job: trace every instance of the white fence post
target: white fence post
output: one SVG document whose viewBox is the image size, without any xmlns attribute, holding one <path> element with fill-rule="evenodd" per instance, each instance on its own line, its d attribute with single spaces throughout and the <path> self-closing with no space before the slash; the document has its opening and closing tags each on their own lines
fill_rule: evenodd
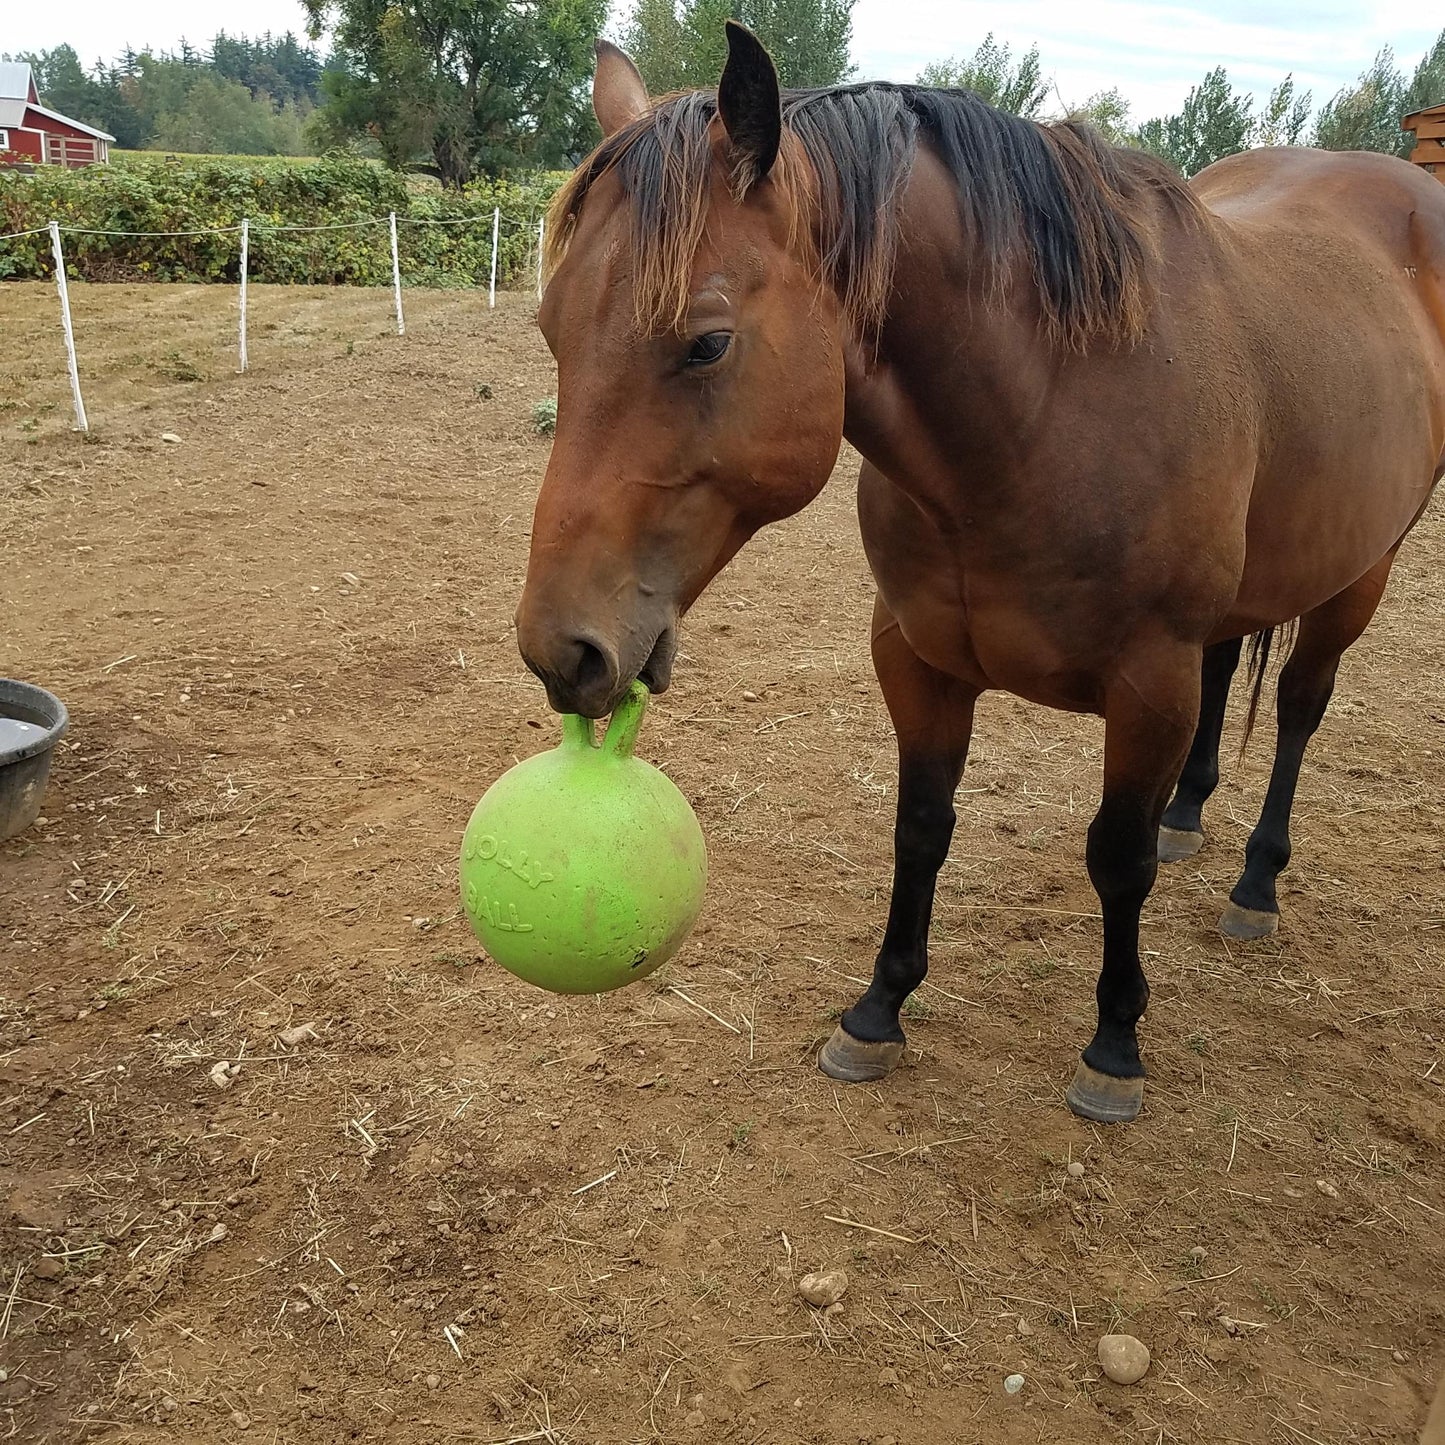
<svg viewBox="0 0 1445 1445">
<path fill-rule="evenodd" d="M 489 304 L 491 308 L 495 308 L 496 283 L 498 260 L 500 207 L 494 209 L 494 218 L 492 231 Z"/>
<path fill-rule="evenodd" d="M 543 297 L 543 278 L 544 270 L 543 261 L 545 241 L 546 219 L 544 214 L 539 221 L 538 243 L 536 264 L 537 298 L 540 303 Z"/>
<path fill-rule="evenodd" d="M 56 281 L 61 310 L 63 328 L 74 407 L 76 429 L 88 434 L 88 423 L 80 387 L 64 259 L 58 222 L 52 220 L 49 225 L 55 268 Z"/>
<path fill-rule="evenodd" d="M 241 224 L 239 296 L 239 371 L 243 373 L 248 370 L 247 329 L 248 272 L 249 264 L 249 220 L 243 217 Z"/>
<path fill-rule="evenodd" d="M 397 335 L 405 335 L 399 260 L 397 222 L 396 214 L 393 210 L 389 217 L 393 283 L 394 291 Z"/>
</svg>

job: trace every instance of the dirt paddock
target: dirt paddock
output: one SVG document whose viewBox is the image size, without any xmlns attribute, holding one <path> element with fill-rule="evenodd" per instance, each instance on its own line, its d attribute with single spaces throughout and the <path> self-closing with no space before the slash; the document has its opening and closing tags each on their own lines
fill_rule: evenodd
<svg viewBox="0 0 1445 1445">
<path fill-rule="evenodd" d="M 932 979 L 910 1005 L 907 1065 L 883 1086 L 845 1089 L 819 1076 L 811 1055 L 870 968 L 888 898 L 894 750 L 865 645 L 871 589 L 856 536 L 849 463 L 812 510 L 756 540 L 694 609 L 674 690 L 653 708 L 640 746 L 694 801 L 712 850 L 710 895 L 696 937 L 660 977 L 606 998 L 565 1001 L 530 990 L 482 959 L 457 909 L 455 855 L 469 807 L 501 769 L 557 737 L 510 631 L 546 449 L 529 416 L 554 381 L 525 296 L 411 294 L 407 337 L 389 336 L 386 292 L 255 288 L 249 376 L 233 375 L 234 294 L 223 288 L 76 288 L 77 333 L 94 437 L 73 436 L 51 289 L 7 284 L 0 298 L 0 672 L 51 686 L 72 709 L 41 824 L 0 851 L 0 1437 L 26 1441 L 745 1442 L 774 1445 L 1413 1441 L 1445 1357 L 1445 932 L 1445 585 L 1438 511 L 1405 551 L 1377 625 L 1346 661 L 1334 710 L 1305 767 L 1279 937 L 1237 947 L 1213 928 L 1263 792 L 1269 730 L 1227 771 L 1201 858 L 1165 872 L 1145 918 L 1154 1003 L 1142 1034 L 1153 1074 L 1145 1117 L 1125 1129 L 1092 1128 L 1068 1115 L 1061 1095 L 1090 1027 L 1099 930 L 1081 851 L 1100 776 L 1101 724 L 986 698 L 937 911 Z M 1146 1341 L 1154 1367 L 1131 1389 L 1101 1379 L 1095 1344 L 1115 1328 Z M 835 1264 L 852 1280 L 841 1313 L 818 1315 L 795 1296 L 801 1272 Z"/>
</svg>

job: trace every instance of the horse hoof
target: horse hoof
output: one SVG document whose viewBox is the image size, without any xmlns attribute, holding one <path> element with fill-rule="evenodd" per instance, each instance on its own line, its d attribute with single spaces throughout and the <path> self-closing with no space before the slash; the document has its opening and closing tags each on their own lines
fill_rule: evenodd
<svg viewBox="0 0 1445 1445">
<path fill-rule="evenodd" d="M 839 1025 L 820 1051 L 817 1062 L 822 1073 L 835 1080 L 851 1083 L 875 1081 L 884 1078 L 894 1070 L 900 1061 L 905 1047 L 904 1042 L 867 1042 L 853 1038 Z"/>
<path fill-rule="evenodd" d="M 1102 1123 L 1122 1123 L 1134 1120 L 1140 1113 L 1144 1097 L 1144 1077 L 1120 1078 L 1100 1073 L 1081 1060 L 1074 1078 L 1066 1092 L 1066 1101 L 1072 1112 L 1083 1118 Z"/>
<path fill-rule="evenodd" d="M 1171 863 L 1182 861 L 1197 854 L 1204 845 L 1205 837 L 1202 831 L 1179 830 L 1161 825 L 1158 836 L 1158 857 L 1160 862 Z"/>
<path fill-rule="evenodd" d="M 1245 908 L 1231 902 L 1227 903 L 1219 922 L 1220 931 L 1227 936 L 1242 941 L 1251 941 L 1268 937 L 1277 931 L 1279 924 L 1279 913 Z"/>
</svg>

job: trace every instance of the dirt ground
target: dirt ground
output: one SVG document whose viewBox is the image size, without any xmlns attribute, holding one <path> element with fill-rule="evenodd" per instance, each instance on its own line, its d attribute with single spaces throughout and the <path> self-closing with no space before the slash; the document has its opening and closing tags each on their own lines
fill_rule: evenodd
<svg viewBox="0 0 1445 1445">
<path fill-rule="evenodd" d="M 1164 873 L 1145 919 L 1154 1002 L 1142 1034 L 1153 1075 L 1144 1118 L 1112 1130 L 1074 1120 L 1061 1097 L 1089 1028 L 1100 934 L 1081 852 L 1100 772 L 1101 724 L 987 698 L 940 892 L 932 979 L 911 1004 L 907 1065 L 881 1087 L 833 1086 L 812 1055 L 871 967 L 889 887 L 894 750 L 865 645 L 871 590 L 857 538 L 848 465 L 812 510 L 756 540 L 694 609 L 674 689 L 652 708 L 641 743 L 695 803 L 712 851 L 709 901 L 693 941 L 659 977 L 597 1000 L 543 996 L 482 959 L 457 906 L 456 854 L 469 807 L 504 767 L 556 740 L 555 722 L 517 657 L 511 624 L 546 447 L 529 418 L 554 381 L 526 296 L 411 295 L 407 337 L 388 336 L 387 293 L 255 289 L 249 376 L 233 374 L 234 294 L 223 288 L 76 288 L 77 333 L 94 435 L 72 435 L 53 291 L 0 286 L 0 672 L 52 687 L 72 710 L 39 826 L 0 850 L 0 1436 L 29 1441 L 720 1442 L 781 1444 L 1412 1441 L 1445 1354 L 1445 1072 L 1442 1059 L 1445 603 L 1438 510 L 1404 553 L 1378 624 L 1346 662 L 1334 710 L 1305 768 L 1279 937 L 1242 948 L 1214 930 L 1262 794 L 1270 730 L 1227 772 L 1201 858 Z M 1102 1380 L 1095 1344 L 1113 1328 L 1144 1339 L 1154 1368 L 1132 1389 Z M 842 1312 L 822 1317 L 796 1298 L 796 1276 L 827 1264 L 851 1277 Z"/>
</svg>

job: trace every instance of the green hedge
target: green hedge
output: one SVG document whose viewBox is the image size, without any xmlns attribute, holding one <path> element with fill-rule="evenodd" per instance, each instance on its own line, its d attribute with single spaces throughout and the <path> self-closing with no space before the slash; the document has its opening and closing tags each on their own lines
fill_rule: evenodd
<svg viewBox="0 0 1445 1445">
<path fill-rule="evenodd" d="M 66 227 L 133 232 L 194 231 L 251 221 L 250 276 L 255 282 L 381 285 L 391 281 L 388 212 L 398 213 L 402 276 L 413 285 L 485 285 L 489 276 L 492 208 L 503 212 L 498 281 L 504 284 L 520 274 L 533 259 L 538 218 L 564 178 L 559 172 L 479 182 L 459 193 L 414 189 L 398 174 L 356 159 L 328 157 L 316 162 L 216 160 L 101 167 L 73 171 L 43 166 L 30 175 L 0 170 L 0 234 L 46 226 L 53 218 Z M 69 274 L 92 281 L 238 281 L 239 237 L 234 234 L 166 237 L 66 234 L 64 246 Z M 54 272 L 48 235 L 0 242 L 0 279 L 48 279 Z M 380 219 L 384 224 L 359 230 L 290 232 L 269 230 L 268 225 L 320 225 Z M 406 225 L 401 218 L 453 220 L 477 216 L 475 225 Z"/>
</svg>

